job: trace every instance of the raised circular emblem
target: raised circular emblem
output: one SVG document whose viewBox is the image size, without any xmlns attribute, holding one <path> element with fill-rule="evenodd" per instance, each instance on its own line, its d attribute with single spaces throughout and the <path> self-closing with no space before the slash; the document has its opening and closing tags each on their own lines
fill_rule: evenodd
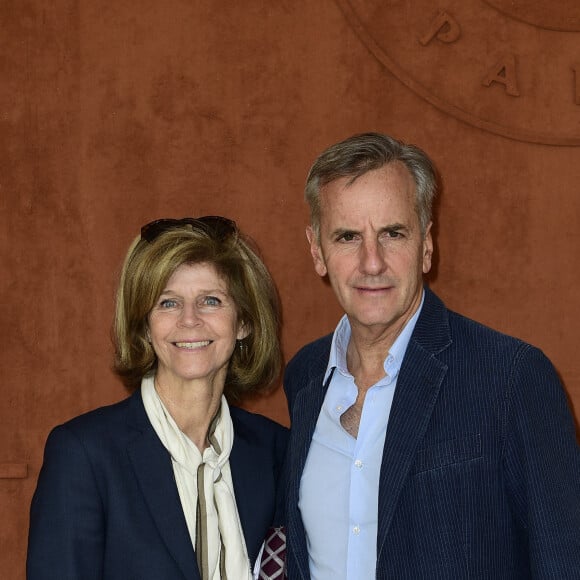
<svg viewBox="0 0 580 580">
<path fill-rule="evenodd" d="M 439 109 L 478 128 L 516 140 L 553 145 L 580 146 L 580 0 L 539 1 L 532 0 L 450 0 L 434 5 L 430 0 L 336 0 L 350 24 L 373 55 L 408 87 Z"/>
</svg>

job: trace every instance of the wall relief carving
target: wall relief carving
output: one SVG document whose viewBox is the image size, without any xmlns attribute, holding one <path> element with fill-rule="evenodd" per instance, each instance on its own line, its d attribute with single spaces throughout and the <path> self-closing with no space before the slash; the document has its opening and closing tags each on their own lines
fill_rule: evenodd
<svg viewBox="0 0 580 580">
<path fill-rule="evenodd" d="M 437 108 L 477 128 L 517 140 L 551 145 L 580 146 L 580 2 L 576 0 L 560 0 L 556 3 L 550 0 L 442 0 L 438 5 L 426 0 L 335 0 L 359 37 L 374 56 L 407 86 Z"/>
</svg>

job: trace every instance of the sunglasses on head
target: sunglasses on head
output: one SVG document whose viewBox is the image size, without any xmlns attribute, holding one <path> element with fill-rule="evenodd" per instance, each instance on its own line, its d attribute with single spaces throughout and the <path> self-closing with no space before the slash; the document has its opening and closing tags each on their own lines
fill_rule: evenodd
<svg viewBox="0 0 580 580">
<path fill-rule="evenodd" d="M 155 220 L 145 225 L 141 228 L 141 239 L 151 243 L 161 234 L 170 230 L 189 225 L 195 231 L 202 231 L 215 237 L 221 241 L 227 239 L 230 235 L 237 234 L 238 231 L 236 223 L 232 220 L 219 216 L 203 216 L 198 218 L 192 218 L 174 219 L 168 218 Z"/>
</svg>

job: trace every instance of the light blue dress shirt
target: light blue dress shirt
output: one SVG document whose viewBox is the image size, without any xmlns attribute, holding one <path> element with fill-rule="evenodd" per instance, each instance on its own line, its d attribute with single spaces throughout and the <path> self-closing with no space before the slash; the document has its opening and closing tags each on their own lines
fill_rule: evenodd
<svg viewBox="0 0 580 580">
<path fill-rule="evenodd" d="M 346 355 L 351 333 L 350 325 L 346 315 L 341 319 L 334 333 L 325 381 L 332 376 L 320 413 L 301 480 L 299 505 L 307 536 L 311 580 L 369 580 L 375 577 L 379 477 L 386 430 L 400 367 L 423 302 L 397 338 L 384 362 L 385 376 L 369 389 L 365 397 L 357 439 L 353 438 L 341 425 L 340 416 L 356 401 L 357 389 L 353 377 L 347 369 Z"/>
</svg>

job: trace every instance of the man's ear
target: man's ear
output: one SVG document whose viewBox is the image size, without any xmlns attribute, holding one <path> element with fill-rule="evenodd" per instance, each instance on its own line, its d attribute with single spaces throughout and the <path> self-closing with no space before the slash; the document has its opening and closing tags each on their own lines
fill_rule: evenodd
<svg viewBox="0 0 580 580">
<path fill-rule="evenodd" d="M 423 250 L 422 263 L 422 270 L 424 274 L 427 274 L 431 269 L 432 264 L 433 246 L 432 234 L 431 233 L 432 222 L 430 222 L 427 227 L 423 240 L 423 245 L 422 252 Z"/>
<path fill-rule="evenodd" d="M 310 245 L 310 249 L 314 264 L 315 271 L 322 277 L 327 274 L 327 269 L 321 248 L 318 239 L 313 230 L 311 226 L 306 227 L 306 235 Z"/>
</svg>

